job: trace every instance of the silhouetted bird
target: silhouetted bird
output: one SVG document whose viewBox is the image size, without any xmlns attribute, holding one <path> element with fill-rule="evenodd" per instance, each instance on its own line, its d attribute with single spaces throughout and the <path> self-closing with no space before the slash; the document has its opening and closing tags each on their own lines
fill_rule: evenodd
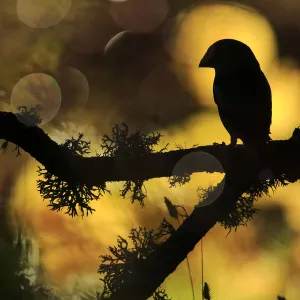
<svg viewBox="0 0 300 300">
<path fill-rule="evenodd" d="M 223 124 L 230 135 L 231 139 L 231 146 L 236 145 L 238 138 L 242 140 L 244 144 L 257 149 L 261 149 L 270 139 L 269 135 L 272 116 L 272 99 L 270 86 L 263 72 L 261 71 L 259 63 L 252 51 L 247 45 L 239 41 L 231 39 L 224 39 L 218 41 L 211 45 L 200 62 L 199 67 L 207 67 L 215 69 L 215 77 L 213 85 L 213 92 L 215 103 L 217 104 L 220 117 Z"/>
</svg>

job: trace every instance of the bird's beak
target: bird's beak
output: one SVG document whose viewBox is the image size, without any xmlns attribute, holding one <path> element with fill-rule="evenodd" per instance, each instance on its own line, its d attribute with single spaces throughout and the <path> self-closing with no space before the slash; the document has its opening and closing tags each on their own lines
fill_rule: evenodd
<svg viewBox="0 0 300 300">
<path fill-rule="evenodd" d="M 213 60 L 214 56 L 214 48 L 209 48 L 201 60 L 198 67 L 200 68 L 203 67 L 210 68 L 214 68 Z"/>
</svg>

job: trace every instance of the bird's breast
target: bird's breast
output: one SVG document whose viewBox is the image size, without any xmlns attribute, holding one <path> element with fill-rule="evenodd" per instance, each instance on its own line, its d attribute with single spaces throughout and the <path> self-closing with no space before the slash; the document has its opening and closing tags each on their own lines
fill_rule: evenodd
<svg viewBox="0 0 300 300">
<path fill-rule="evenodd" d="M 222 74 L 221 76 L 216 72 L 213 88 L 214 100 L 219 107 L 228 110 L 247 110 L 256 109 L 259 107 L 266 107 L 271 105 L 271 92 L 269 84 L 262 71 L 259 69 L 255 71 L 251 70 L 251 71 L 244 70 L 240 72 L 230 73 L 227 76 Z"/>
</svg>

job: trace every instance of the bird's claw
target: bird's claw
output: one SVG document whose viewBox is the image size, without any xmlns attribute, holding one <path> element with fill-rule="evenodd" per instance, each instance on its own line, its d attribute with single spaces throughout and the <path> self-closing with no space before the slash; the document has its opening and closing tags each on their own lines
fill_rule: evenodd
<svg viewBox="0 0 300 300">
<path fill-rule="evenodd" d="M 226 146 L 225 142 L 224 141 L 220 144 L 216 142 L 213 143 L 213 146 Z"/>
</svg>

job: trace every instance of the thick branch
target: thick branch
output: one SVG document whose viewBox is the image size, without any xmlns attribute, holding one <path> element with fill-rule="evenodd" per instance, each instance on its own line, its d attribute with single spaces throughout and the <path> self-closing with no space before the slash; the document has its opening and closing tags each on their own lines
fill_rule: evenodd
<svg viewBox="0 0 300 300">
<path fill-rule="evenodd" d="M 296 128 L 291 139 L 282 141 L 274 141 L 269 144 L 266 150 L 266 154 L 259 163 L 248 163 L 247 149 L 241 146 L 230 149 L 223 145 L 211 146 L 205 146 L 191 149 L 172 151 L 164 153 L 156 153 L 132 160 L 101 157 L 84 158 L 72 155 L 53 141 L 39 127 L 28 127 L 18 121 L 14 114 L 0 112 L 0 138 L 13 142 L 27 152 L 44 166 L 47 170 L 55 175 L 68 181 L 74 179 L 88 185 L 98 185 L 106 181 L 119 181 L 140 179 L 146 179 L 171 176 L 177 162 L 186 155 L 192 152 L 203 151 L 209 153 L 219 160 L 226 174 L 225 187 L 220 197 L 210 205 L 195 209 L 192 213 L 171 237 L 150 257 L 136 266 L 136 272 L 127 278 L 118 292 L 113 295 L 112 300 L 123 299 L 145 300 L 151 296 L 168 275 L 174 272 L 176 268 L 194 248 L 197 243 L 219 220 L 233 209 L 237 200 L 253 181 L 257 180 L 259 169 L 266 167 L 271 168 L 275 177 L 285 174 L 287 179 L 292 182 L 300 179 L 300 130 Z M 202 166 L 195 164 L 195 172 L 204 171 L 208 172 L 221 171 L 214 165 L 209 165 L 204 161 Z M 246 175 L 243 170 L 247 170 Z"/>
<path fill-rule="evenodd" d="M 37 127 L 29 127 L 20 122 L 13 113 L 0 112 L 0 138 L 12 142 L 23 149 L 44 166 L 48 171 L 61 178 L 66 180 L 70 180 L 74 179 L 89 186 L 98 185 L 108 181 L 120 181 L 149 179 L 154 178 L 171 176 L 177 162 L 186 155 L 193 152 L 203 151 L 212 155 L 221 163 L 225 172 L 230 166 L 230 157 L 235 156 L 234 167 L 238 168 L 243 168 L 246 162 L 245 157 L 247 157 L 243 146 L 239 146 L 234 149 L 230 149 L 226 146 L 221 145 L 205 146 L 189 149 L 179 150 L 162 153 L 156 153 L 131 160 L 106 157 L 84 157 L 74 156 L 54 142 L 43 130 Z M 266 166 L 270 166 L 275 176 L 283 173 L 295 181 L 300 178 L 300 155 L 299 130 L 295 130 L 292 138 L 288 140 L 274 141 L 269 144 L 266 158 L 262 163 L 261 167 Z M 195 164 L 195 172 L 219 172 L 221 171 L 216 164 L 212 165 L 204 162 L 201 165 Z M 255 164 L 250 166 L 253 169 L 257 167 Z"/>
<path fill-rule="evenodd" d="M 215 224 L 219 220 L 233 210 L 238 199 L 257 177 L 257 172 L 244 174 L 242 170 L 240 172 L 225 176 L 225 186 L 223 192 L 219 198 L 210 205 L 194 209 L 193 213 L 189 216 L 171 237 L 164 243 L 158 249 L 155 253 L 145 260 L 138 263 L 133 274 L 128 276 L 119 290 L 113 294 L 110 300 L 119 300 L 123 299 L 142 300 L 148 299 L 170 274 L 174 272 L 178 266 L 194 248 L 196 245 Z"/>
</svg>

